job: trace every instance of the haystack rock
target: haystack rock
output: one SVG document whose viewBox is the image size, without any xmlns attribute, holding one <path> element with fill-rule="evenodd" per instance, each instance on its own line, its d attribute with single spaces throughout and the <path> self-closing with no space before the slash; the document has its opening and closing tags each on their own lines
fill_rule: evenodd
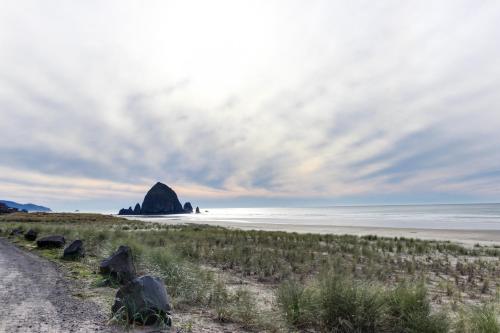
<svg viewBox="0 0 500 333">
<path fill-rule="evenodd" d="M 118 215 L 154 215 L 173 214 L 192 213 L 193 209 L 190 203 L 187 201 L 183 208 L 175 192 L 165 184 L 158 182 L 148 191 L 141 206 L 138 202 L 133 210 L 131 206 L 127 209 L 123 208 L 119 211 Z"/>
<path fill-rule="evenodd" d="M 175 192 L 171 188 L 166 185 L 162 183 L 158 182 L 148 191 L 145 197 L 142 205 L 141 214 L 147 215 L 162 214 L 175 214 L 184 213 L 184 210 Z"/>
</svg>

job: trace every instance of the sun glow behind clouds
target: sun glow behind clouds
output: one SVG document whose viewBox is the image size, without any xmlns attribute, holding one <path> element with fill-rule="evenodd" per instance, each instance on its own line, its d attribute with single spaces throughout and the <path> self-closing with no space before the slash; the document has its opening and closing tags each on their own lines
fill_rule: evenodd
<svg viewBox="0 0 500 333">
<path fill-rule="evenodd" d="M 500 47 L 491 41 L 500 39 L 500 5 L 494 1 L 472 6 L 468 1 L 419 2 L 325 1 L 95 1 L 73 2 L 27 1 L 0 3 L 0 113 L 9 122 L 0 122 L 0 168 L 0 196 L 31 199 L 30 185 L 53 202 L 114 197 L 130 198 L 159 179 L 196 197 L 317 197 L 332 198 L 384 194 L 466 194 L 492 201 L 500 199 L 499 141 L 500 113 Z"/>
</svg>

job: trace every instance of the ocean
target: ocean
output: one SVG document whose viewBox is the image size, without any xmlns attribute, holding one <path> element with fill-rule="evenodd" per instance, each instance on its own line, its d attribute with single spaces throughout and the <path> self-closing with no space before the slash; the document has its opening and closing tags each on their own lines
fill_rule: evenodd
<svg viewBox="0 0 500 333">
<path fill-rule="evenodd" d="M 137 216 L 132 218 L 148 221 L 159 221 L 213 224 L 225 225 L 229 224 L 243 227 L 247 224 L 256 225 L 260 223 L 269 225 L 275 224 L 283 227 L 287 225 L 320 226 L 401 228 L 432 229 L 463 230 L 500 230 L 500 204 L 434 204 L 430 205 L 391 205 L 369 206 L 342 206 L 307 208 L 202 208 L 200 214 L 167 215 L 159 216 Z"/>
</svg>

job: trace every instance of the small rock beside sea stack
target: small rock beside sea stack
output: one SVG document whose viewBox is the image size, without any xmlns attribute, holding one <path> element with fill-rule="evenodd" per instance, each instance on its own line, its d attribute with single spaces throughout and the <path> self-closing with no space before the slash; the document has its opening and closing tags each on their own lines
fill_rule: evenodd
<svg viewBox="0 0 500 333">
<path fill-rule="evenodd" d="M 193 208 L 190 202 L 187 202 L 185 203 L 183 208 L 186 213 L 191 213 L 193 212 Z"/>
<path fill-rule="evenodd" d="M 134 208 L 133 213 L 135 215 L 140 215 L 141 213 L 141 207 L 139 203 L 137 203 Z"/>
</svg>

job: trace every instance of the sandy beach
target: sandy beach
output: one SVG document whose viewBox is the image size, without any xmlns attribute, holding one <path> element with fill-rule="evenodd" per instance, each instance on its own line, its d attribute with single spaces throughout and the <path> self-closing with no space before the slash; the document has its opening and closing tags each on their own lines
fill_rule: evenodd
<svg viewBox="0 0 500 333">
<path fill-rule="evenodd" d="M 375 235 L 383 237 L 402 237 L 455 242 L 470 246 L 475 244 L 488 245 L 500 245 L 500 230 L 481 230 L 459 229 L 441 229 L 419 228 L 399 228 L 364 226 L 345 226 L 304 223 L 297 221 L 295 223 L 288 221 L 268 219 L 248 219 L 248 221 L 225 219 L 195 218 L 184 216 L 179 216 L 175 218 L 147 217 L 134 216 L 126 218 L 145 221 L 169 224 L 174 224 L 187 223 L 215 225 L 225 227 L 246 230 L 280 231 L 302 233 L 329 234 L 347 234 L 360 236 L 367 235 Z"/>
<path fill-rule="evenodd" d="M 488 245 L 500 244 L 500 231 L 494 230 L 482 230 L 478 231 L 466 230 L 425 229 L 403 228 L 361 227 L 330 226 L 320 225 L 300 225 L 292 224 L 284 225 L 268 223 L 233 223 L 225 221 L 215 223 L 222 226 L 247 230 L 284 231 L 302 233 L 331 234 L 348 234 L 361 236 L 366 235 L 374 235 L 386 237 L 400 237 L 415 238 L 431 240 L 451 241 L 469 245 L 473 245 L 477 243 Z"/>
</svg>

